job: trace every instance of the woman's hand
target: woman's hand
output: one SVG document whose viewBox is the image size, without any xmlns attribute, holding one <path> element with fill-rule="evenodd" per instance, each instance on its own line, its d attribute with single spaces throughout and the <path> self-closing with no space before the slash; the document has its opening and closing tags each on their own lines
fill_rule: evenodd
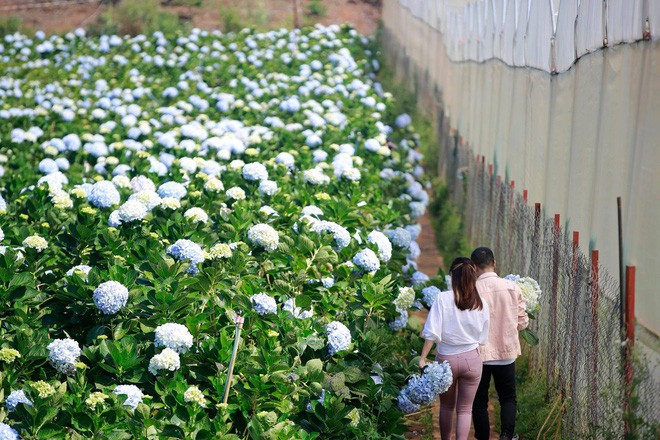
<svg viewBox="0 0 660 440">
<path fill-rule="evenodd" d="M 418 365 L 421 371 L 426 365 L 427 364 L 425 358 L 422 358 L 420 357 Z"/>
</svg>

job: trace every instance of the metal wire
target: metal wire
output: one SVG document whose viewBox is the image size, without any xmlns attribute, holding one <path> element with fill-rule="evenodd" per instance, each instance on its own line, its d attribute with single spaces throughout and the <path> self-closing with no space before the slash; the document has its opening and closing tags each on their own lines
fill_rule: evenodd
<svg viewBox="0 0 660 440">
<path fill-rule="evenodd" d="M 482 159 L 474 156 L 458 136 L 447 134 L 440 144 L 444 146 L 442 157 L 452 198 L 464 214 L 465 227 L 469 238 L 475 245 L 491 247 L 495 252 L 500 274 L 514 273 L 534 277 L 542 287 L 541 310 L 530 326 L 540 337 L 540 344 L 531 351 L 531 367 L 546 376 L 549 402 L 559 398 L 567 404 L 561 422 L 561 438 L 624 438 L 626 401 L 631 389 L 625 379 L 626 357 L 620 319 L 622 313 L 619 284 L 597 261 L 595 254 L 585 255 L 576 242 L 557 222 L 544 216 L 540 206 L 532 206 L 511 186 L 490 173 Z M 660 417 L 660 386 L 645 370 L 642 362 L 635 364 L 635 384 L 631 391 L 639 399 L 627 416 L 657 424 Z M 634 426 L 639 435 L 643 426 Z M 646 438 L 643 433 L 638 438 Z"/>
</svg>

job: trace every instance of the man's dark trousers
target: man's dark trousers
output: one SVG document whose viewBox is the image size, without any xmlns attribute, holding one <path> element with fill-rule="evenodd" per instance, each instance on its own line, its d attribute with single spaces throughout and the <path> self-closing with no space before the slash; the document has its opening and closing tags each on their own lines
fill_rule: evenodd
<svg viewBox="0 0 660 440">
<path fill-rule="evenodd" d="M 498 396 L 501 409 L 501 433 L 513 437 L 515 429 L 516 401 L 515 374 L 515 362 L 507 365 L 490 365 L 484 364 L 483 367 L 481 380 L 476 393 L 473 405 L 473 420 L 475 432 L 475 436 L 477 440 L 488 440 L 490 431 L 488 410 L 488 397 L 491 376 L 492 375 Z"/>
</svg>

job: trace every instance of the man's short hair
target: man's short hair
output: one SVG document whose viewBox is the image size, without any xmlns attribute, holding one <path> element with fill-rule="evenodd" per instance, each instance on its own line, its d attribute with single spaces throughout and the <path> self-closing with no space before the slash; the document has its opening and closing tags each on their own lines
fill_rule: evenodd
<svg viewBox="0 0 660 440">
<path fill-rule="evenodd" d="M 471 255 L 471 259 L 480 269 L 484 269 L 488 267 L 493 267 L 495 263 L 495 260 L 493 252 L 490 248 L 486 247 L 478 247 L 473 251 Z"/>
</svg>

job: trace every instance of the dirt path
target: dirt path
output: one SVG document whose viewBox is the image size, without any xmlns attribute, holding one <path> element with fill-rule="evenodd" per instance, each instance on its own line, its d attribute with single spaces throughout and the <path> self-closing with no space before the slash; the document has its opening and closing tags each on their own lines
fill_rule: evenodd
<svg viewBox="0 0 660 440">
<path fill-rule="evenodd" d="M 422 231 L 417 240 L 421 249 L 421 254 L 418 260 L 418 270 L 430 276 L 436 274 L 439 268 L 444 267 L 443 260 L 436 247 L 435 235 L 428 212 L 418 220 L 422 227 Z M 439 421 L 439 401 L 432 406 L 431 412 L 433 416 L 433 440 L 440 440 Z M 406 435 L 406 439 L 421 439 L 424 433 L 420 432 L 420 427 L 413 424 Z M 491 403 L 489 407 L 491 426 L 491 431 L 490 440 L 498 440 L 499 438 L 494 429 L 494 411 Z M 414 312 L 422 323 L 426 320 L 427 311 Z M 474 435 L 472 427 L 468 438 L 473 439 Z M 451 439 L 455 439 L 454 434 Z"/>
</svg>

